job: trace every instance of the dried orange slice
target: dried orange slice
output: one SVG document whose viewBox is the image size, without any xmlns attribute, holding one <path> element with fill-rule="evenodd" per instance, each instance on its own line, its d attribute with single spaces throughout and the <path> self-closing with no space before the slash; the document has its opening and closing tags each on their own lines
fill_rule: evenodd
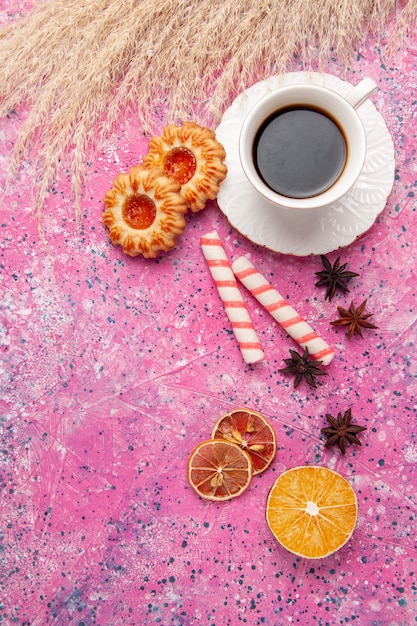
<svg viewBox="0 0 417 626">
<path fill-rule="evenodd" d="M 216 440 L 208 440 L 199 444 L 192 453 L 188 462 L 188 478 L 191 485 L 202 498 L 215 501 L 223 501 L 239 496 L 250 484 L 253 472 L 251 457 L 238 446 L 232 443 Z"/>
<path fill-rule="evenodd" d="M 267 420 L 260 414 L 252 410 L 244 408 L 240 408 L 227 413 L 218 420 L 213 429 L 212 438 L 226 441 L 237 444 L 250 455 L 253 465 L 253 475 L 258 474 L 264 471 L 271 463 L 276 453 L 276 437 L 275 432 Z"/>
<path fill-rule="evenodd" d="M 287 470 L 278 478 L 271 489 L 267 500 L 266 511 L 267 522 L 272 532 L 281 545 L 294 554 L 308 558 L 320 558 L 328 556 L 342 547 L 350 538 L 356 525 L 357 515 L 357 501 L 355 493 L 347 480 L 334 471 L 323 467 L 311 466 L 303 466 Z"/>
</svg>

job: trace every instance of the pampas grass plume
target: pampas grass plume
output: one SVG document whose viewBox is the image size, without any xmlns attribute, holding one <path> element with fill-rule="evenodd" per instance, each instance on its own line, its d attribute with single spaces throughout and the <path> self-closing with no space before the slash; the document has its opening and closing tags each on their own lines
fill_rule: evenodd
<svg viewBox="0 0 417 626">
<path fill-rule="evenodd" d="M 38 177 L 33 208 L 41 221 L 44 202 L 64 155 L 69 155 L 76 211 L 79 216 L 87 147 L 107 138 L 126 108 L 134 108 L 145 132 L 152 132 L 152 113 L 159 104 L 167 107 L 169 123 L 189 119 L 214 127 L 233 96 L 257 80 L 285 71 L 298 54 L 305 67 L 314 61 L 320 63 L 336 53 L 339 61 L 349 63 L 358 42 L 362 41 L 370 30 L 380 32 L 390 15 L 397 10 L 399 30 L 404 31 L 414 22 L 417 11 L 417 0 L 409 0 L 399 9 L 395 0 L 60 0 L 41 0 L 24 16 L 14 18 L 0 28 L 0 116 L 4 117 L 19 105 L 29 105 L 29 113 L 20 127 L 10 162 L 10 178 L 27 158 L 34 144 L 36 148 L 34 171 Z"/>
</svg>

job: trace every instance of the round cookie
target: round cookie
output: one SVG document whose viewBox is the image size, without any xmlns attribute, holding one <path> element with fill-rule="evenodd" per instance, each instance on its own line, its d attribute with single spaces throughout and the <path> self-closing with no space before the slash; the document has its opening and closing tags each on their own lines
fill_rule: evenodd
<svg viewBox="0 0 417 626">
<path fill-rule="evenodd" d="M 186 224 L 184 216 L 187 210 L 187 204 L 181 193 L 181 185 L 173 179 L 166 176 L 161 168 L 146 168 L 143 164 L 131 168 L 128 174 L 122 173 L 114 179 L 112 189 L 106 192 L 104 198 L 105 210 L 102 216 L 102 220 L 109 230 L 109 236 L 112 243 L 121 245 L 125 253 L 131 256 L 141 255 L 147 258 L 154 258 L 162 251 L 168 251 L 176 245 L 177 237 L 183 233 Z"/>
<path fill-rule="evenodd" d="M 147 167 L 162 167 L 166 175 L 178 181 L 181 186 L 181 192 L 192 212 L 197 212 L 205 207 L 207 200 L 216 198 L 220 184 L 226 176 L 227 168 L 224 162 L 226 155 L 224 148 L 217 140 L 214 132 L 193 122 L 185 122 L 181 127 L 171 124 L 165 127 L 161 135 L 152 137 L 149 143 L 149 152 L 143 159 L 143 164 Z"/>
</svg>

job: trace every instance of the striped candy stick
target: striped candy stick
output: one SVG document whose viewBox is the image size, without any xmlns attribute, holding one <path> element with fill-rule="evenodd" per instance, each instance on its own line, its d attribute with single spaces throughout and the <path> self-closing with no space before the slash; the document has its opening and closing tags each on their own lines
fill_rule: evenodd
<svg viewBox="0 0 417 626">
<path fill-rule="evenodd" d="M 257 363 L 265 358 L 253 325 L 234 276 L 217 232 L 213 231 L 200 238 L 202 250 L 224 306 L 242 354 L 246 363 Z"/>
<path fill-rule="evenodd" d="M 328 365 L 334 357 L 335 352 L 298 314 L 290 305 L 270 284 L 266 279 L 253 265 L 246 257 L 239 257 L 232 265 L 232 269 L 235 275 L 250 292 L 301 347 L 307 348 L 312 359 L 321 361 L 324 365 Z"/>
</svg>

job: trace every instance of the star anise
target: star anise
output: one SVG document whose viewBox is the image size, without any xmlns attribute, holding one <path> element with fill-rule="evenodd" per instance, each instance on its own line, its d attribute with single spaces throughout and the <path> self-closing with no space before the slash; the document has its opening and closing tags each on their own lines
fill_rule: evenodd
<svg viewBox="0 0 417 626">
<path fill-rule="evenodd" d="M 326 448 L 334 445 L 338 445 L 343 455 L 346 453 L 347 443 L 361 445 L 361 442 L 357 436 L 357 434 L 366 430 L 366 427 L 351 423 L 352 418 L 351 409 L 349 409 L 342 415 L 341 411 L 338 414 L 337 419 L 330 414 L 325 414 L 330 426 L 321 429 L 321 433 L 327 436 L 327 440 L 325 444 Z"/>
<path fill-rule="evenodd" d="M 359 275 L 352 271 L 346 271 L 347 263 L 340 265 L 340 257 L 338 257 L 332 267 L 329 260 L 324 255 L 320 255 L 321 261 L 325 269 L 314 273 L 321 279 L 315 283 L 315 286 L 326 286 L 327 288 L 325 298 L 331 301 L 337 289 L 341 290 L 344 294 L 350 291 L 345 283 L 350 280 L 350 279 Z"/>
<path fill-rule="evenodd" d="M 368 321 L 368 318 L 374 314 L 370 313 L 365 314 L 364 311 L 367 303 L 366 299 L 357 309 L 352 302 L 348 310 L 347 310 L 340 306 L 336 307 L 341 318 L 329 323 L 334 326 L 347 326 L 348 330 L 347 335 L 348 339 L 352 338 L 353 334 L 357 334 L 363 339 L 363 334 L 362 329 L 377 329 L 379 328 Z"/>
<path fill-rule="evenodd" d="M 328 374 L 318 367 L 323 361 L 311 361 L 310 358 L 308 348 L 305 348 L 303 353 L 301 356 L 297 351 L 290 349 L 289 351 L 292 358 L 284 359 L 286 367 L 278 370 L 286 374 L 290 374 L 294 376 L 294 388 L 297 388 L 303 379 L 312 387 L 316 388 L 317 387 L 315 379 L 316 376 L 323 376 Z"/>
</svg>

